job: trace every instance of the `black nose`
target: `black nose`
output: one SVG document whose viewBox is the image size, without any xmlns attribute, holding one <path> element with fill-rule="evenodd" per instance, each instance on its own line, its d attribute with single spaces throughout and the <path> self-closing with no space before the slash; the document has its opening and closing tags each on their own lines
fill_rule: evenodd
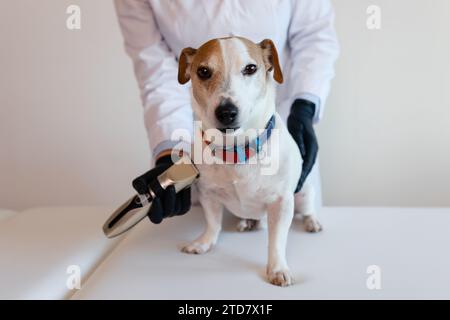
<svg viewBox="0 0 450 320">
<path fill-rule="evenodd" d="M 238 113 L 238 109 L 232 102 L 228 101 L 224 101 L 216 108 L 215 113 L 216 117 L 220 123 L 226 126 L 228 126 L 234 123 L 237 118 Z"/>
</svg>

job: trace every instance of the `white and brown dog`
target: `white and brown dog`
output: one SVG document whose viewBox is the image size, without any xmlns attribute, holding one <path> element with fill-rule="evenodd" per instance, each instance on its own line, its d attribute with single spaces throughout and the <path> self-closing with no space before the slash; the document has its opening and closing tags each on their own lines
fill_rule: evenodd
<svg viewBox="0 0 450 320">
<path fill-rule="evenodd" d="M 321 228 L 315 217 L 314 203 L 314 190 L 307 180 L 302 190 L 294 197 L 294 192 L 301 173 L 302 160 L 299 149 L 275 109 L 275 81 L 282 84 L 283 78 L 276 49 L 271 40 L 265 40 L 258 44 L 241 37 L 212 39 L 197 49 L 185 48 L 180 55 L 178 80 L 182 85 L 192 80 L 192 105 L 195 116 L 201 123 L 204 133 L 209 129 L 219 130 L 223 136 L 237 138 L 246 134 L 247 139 L 237 139 L 237 141 L 244 141 L 243 145 L 231 146 L 232 161 L 224 164 L 197 164 L 201 175 L 198 181 L 199 199 L 205 214 L 207 226 L 203 234 L 190 244 L 183 247 L 183 252 L 199 254 L 207 252 L 216 242 L 221 229 L 223 207 L 242 219 L 238 225 L 238 230 L 242 231 L 254 229 L 262 220 L 267 218 L 269 237 L 267 273 L 270 283 L 281 286 L 287 286 L 293 283 L 285 255 L 288 232 L 295 212 L 304 214 L 306 231 L 319 232 Z M 261 174 L 262 166 L 260 162 L 249 164 L 252 157 L 258 157 L 258 154 L 265 154 L 265 163 L 282 159 L 282 164 L 274 174 Z M 266 140 L 261 136 L 249 136 L 250 129 L 261 129 L 265 134 Z M 230 146 L 225 142 L 220 154 L 224 161 Z M 260 142 L 252 149 L 248 141 L 256 139 Z M 277 139 L 271 133 L 278 130 Z M 277 145 L 271 152 L 269 145 Z"/>
</svg>

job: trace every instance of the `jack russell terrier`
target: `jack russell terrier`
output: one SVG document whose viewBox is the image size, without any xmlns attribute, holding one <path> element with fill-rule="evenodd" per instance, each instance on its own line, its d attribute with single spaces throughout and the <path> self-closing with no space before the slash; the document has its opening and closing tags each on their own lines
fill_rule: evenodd
<svg viewBox="0 0 450 320">
<path fill-rule="evenodd" d="M 207 223 L 206 230 L 195 240 L 182 248 L 183 252 L 197 254 L 206 253 L 216 243 L 221 229 L 223 209 L 226 208 L 242 220 L 238 224 L 238 231 L 252 230 L 266 223 L 261 221 L 267 219 L 269 237 L 267 275 L 270 283 L 280 286 L 290 286 L 293 280 L 285 256 L 288 232 L 295 213 L 303 214 L 305 227 L 308 232 L 317 232 L 322 229 L 315 216 L 314 204 L 314 191 L 310 182 L 306 181 L 302 190 L 293 196 L 301 173 L 302 161 L 299 149 L 277 112 L 275 106 L 275 81 L 282 84 L 283 78 L 276 49 L 272 41 L 267 39 L 257 44 L 247 39 L 239 37 L 231 37 L 210 40 L 197 49 L 187 48 L 182 50 L 179 61 L 178 81 L 182 84 L 192 81 L 192 106 L 195 116 L 201 123 L 203 146 L 213 147 L 212 155 L 225 161 L 212 164 L 197 164 L 201 176 L 198 181 L 199 201 L 203 208 Z M 274 173 L 261 175 L 262 161 L 252 161 L 264 157 L 264 163 L 276 161 L 282 163 Z M 219 133 L 226 142 L 208 141 L 204 135 L 209 129 Z"/>
</svg>

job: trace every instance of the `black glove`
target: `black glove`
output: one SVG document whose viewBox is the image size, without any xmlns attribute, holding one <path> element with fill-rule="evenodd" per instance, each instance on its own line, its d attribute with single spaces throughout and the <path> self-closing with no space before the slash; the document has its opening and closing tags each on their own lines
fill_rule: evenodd
<svg viewBox="0 0 450 320">
<path fill-rule="evenodd" d="M 164 192 L 162 196 L 154 199 L 150 208 L 147 214 L 151 221 L 156 224 L 161 223 L 164 218 L 175 216 L 182 215 L 189 211 L 191 204 L 191 187 L 187 188 L 176 194 L 174 186 L 169 186 Z M 159 175 L 173 165 L 170 155 L 161 157 L 157 160 L 154 168 L 141 176 L 133 180 L 132 184 L 134 189 L 140 194 L 146 194 L 149 190 L 149 185 L 151 185 Z"/>
<path fill-rule="evenodd" d="M 302 171 L 295 193 L 300 191 L 307 177 L 311 171 L 316 160 L 318 152 L 318 144 L 313 125 L 313 119 L 315 112 L 315 103 L 302 99 L 298 99 L 293 103 L 287 122 L 288 130 L 294 139 L 298 146 L 303 160 Z"/>
</svg>

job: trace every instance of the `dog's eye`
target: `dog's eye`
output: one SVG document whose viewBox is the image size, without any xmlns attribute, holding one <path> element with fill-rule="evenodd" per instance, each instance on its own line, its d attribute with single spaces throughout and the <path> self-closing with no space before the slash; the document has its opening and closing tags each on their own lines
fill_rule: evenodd
<svg viewBox="0 0 450 320">
<path fill-rule="evenodd" d="M 205 67 L 199 67 L 197 70 L 197 74 L 199 78 L 203 80 L 207 80 L 207 79 L 211 78 L 212 72 L 209 68 Z"/>
<path fill-rule="evenodd" d="M 250 75 L 254 74 L 257 70 L 257 66 L 253 64 L 249 64 L 244 68 L 243 73 L 245 75 Z"/>
</svg>

